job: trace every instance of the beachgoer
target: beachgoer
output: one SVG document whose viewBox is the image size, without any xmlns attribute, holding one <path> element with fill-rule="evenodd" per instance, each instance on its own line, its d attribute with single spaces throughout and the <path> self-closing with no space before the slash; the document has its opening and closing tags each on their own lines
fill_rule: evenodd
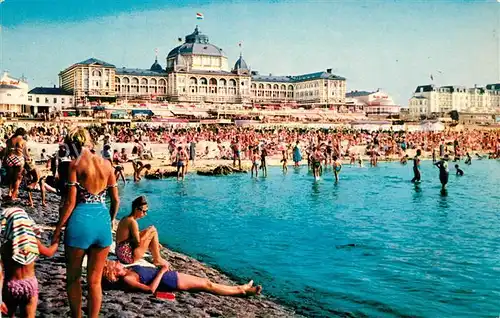
<svg viewBox="0 0 500 318">
<path fill-rule="evenodd" d="M 5 304 L 7 308 L 7 317 L 14 317 L 19 306 L 21 317 L 35 318 L 38 301 L 38 283 L 35 273 L 35 262 L 39 255 L 43 255 L 51 258 L 57 250 L 58 244 L 58 238 L 48 248 L 43 245 L 36 236 L 38 230 L 33 222 L 25 211 L 17 207 L 10 207 L 3 210 L 2 215 L 2 241 L 1 257 L 5 274 L 5 285 L 3 285 L 2 300 Z"/>
<path fill-rule="evenodd" d="M 34 205 L 32 195 L 32 191 L 37 190 L 41 192 L 42 206 L 46 206 L 46 192 L 57 193 L 57 190 L 49 185 L 45 181 L 46 177 L 41 174 L 40 170 L 36 168 L 34 164 L 26 162 L 24 168 L 25 173 L 23 181 L 24 185 L 23 187 L 28 193 L 28 202 L 31 207 L 35 206 Z"/>
<path fill-rule="evenodd" d="M 189 145 L 189 160 L 191 160 L 194 167 L 194 165 L 196 157 L 196 141 L 193 139 L 192 139 Z"/>
<path fill-rule="evenodd" d="M 339 180 L 339 175 L 342 168 L 342 164 L 341 162 L 336 155 L 333 155 L 332 160 L 332 166 L 336 182 L 340 181 Z"/>
<path fill-rule="evenodd" d="M 242 170 L 241 161 L 241 150 L 238 137 L 237 136 L 234 140 L 233 145 L 232 143 L 231 148 L 233 152 L 233 167 L 237 166 L 236 165 L 236 161 L 238 161 L 238 164 L 239 170 Z"/>
<path fill-rule="evenodd" d="M 232 286 L 219 284 L 212 282 L 206 278 L 202 278 L 170 270 L 168 266 L 164 266 L 159 269 L 150 267 L 138 266 L 134 266 L 126 268 L 119 262 L 108 260 L 104 270 L 104 276 L 107 281 L 114 283 L 120 281 L 126 287 L 135 290 L 153 294 L 159 291 L 179 291 L 206 292 L 217 295 L 226 296 L 250 296 L 262 293 L 262 286 L 253 286 L 253 280 L 244 285 Z"/>
<path fill-rule="evenodd" d="M 261 160 L 260 169 L 262 169 L 263 173 L 263 177 L 267 177 L 267 163 L 266 159 L 268 155 L 265 143 L 263 146 L 262 144 L 261 155 Z"/>
<path fill-rule="evenodd" d="M 321 150 L 320 146 L 317 146 L 311 156 L 311 158 L 313 169 L 313 173 L 315 180 L 319 180 L 320 176 L 321 163 L 324 159 L 324 156 Z"/>
<path fill-rule="evenodd" d="M 252 161 L 251 174 L 252 179 L 254 176 L 254 171 L 255 173 L 255 177 L 258 177 L 259 161 L 259 155 L 258 150 L 257 148 L 253 149 L 252 147 L 253 151 L 251 158 Z"/>
<path fill-rule="evenodd" d="M 156 265 L 163 265 L 168 264 L 166 260 L 163 259 L 160 253 L 161 246 L 158 237 L 158 233 L 155 227 L 151 226 L 139 232 L 139 226 L 136 220 L 143 218 L 148 213 L 148 205 L 145 196 L 141 196 L 132 201 L 132 210 L 130 214 L 119 222 L 116 232 L 116 254 L 119 260 L 125 264 L 131 264 L 143 258 L 146 252 L 149 250 L 153 257 L 153 263 Z"/>
<path fill-rule="evenodd" d="M 413 159 L 413 168 L 414 176 L 412 180 L 410 181 L 413 183 L 422 181 L 421 180 L 421 174 L 419 169 L 420 167 L 420 162 L 421 150 L 419 149 L 417 149 L 415 157 Z"/>
<path fill-rule="evenodd" d="M 8 198 L 12 200 L 17 200 L 20 183 L 21 183 L 23 176 L 24 163 L 31 160 L 30 159 L 25 139 L 26 135 L 26 130 L 23 128 L 18 128 L 13 136 L 7 140 L 6 145 L 7 152 L 6 150 L 3 163 L 6 167 L 7 179 L 9 182 L 9 187 Z"/>
<path fill-rule="evenodd" d="M 180 146 L 177 149 L 175 156 L 175 160 L 177 169 L 177 180 L 181 179 L 184 180 L 186 172 L 187 172 L 187 164 L 186 166 L 189 157 L 188 156 L 184 148 Z"/>
<path fill-rule="evenodd" d="M 302 157 L 299 145 L 299 141 L 296 141 L 296 143 L 294 147 L 293 148 L 293 157 L 294 165 L 295 167 L 299 167 L 300 162 L 302 159 Z"/>
<path fill-rule="evenodd" d="M 284 150 L 286 149 L 282 150 L 282 158 L 280 162 L 282 163 L 282 169 L 285 174 L 288 170 L 287 164 L 288 160 L 288 154 L 286 150 Z"/>
<path fill-rule="evenodd" d="M 455 165 L 456 171 L 456 175 L 459 176 L 463 176 L 464 174 L 463 170 L 459 168 L 459 165 L 457 164 Z"/>
<path fill-rule="evenodd" d="M 439 169 L 439 178 L 442 185 L 442 189 L 443 193 L 446 189 L 446 186 L 448 182 L 449 175 L 448 168 L 448 162 L 449 158 L 447 154 L 446 154 L 443 159 L 439 161 L 435 164 Z"/>
<path fill-rule="evenodd" d="M 92 144 L 89 134 L 84 128 L 75 128 L 65 136 L 65 142 L 75 159 L 71 161 L 69 168 L 68 192 L 59 216 L 59 220 L 53 237 L 58 238 L 65 225 L 65 250 L 67 266 L 67 279 L 66 283 L 70 307 L 73 317 L 81 317 L 82 297 L 81 278 L 83 257 L 87 254 L 88 260 L 87 283 L 89 287 L 88 306 L 88 317 L 97 318 L 100 310 L 102 298 L 101 280 L 103 267 L 112 243 L 112 226 L 118 210 L 119 202 L 118 192 L 113 168 L 110 162 L 90 152 L 89 148 Z M 108 191 L 111 199 L 111 205 L 109 211 L 105 206 L 105 196 Z"/>
<path fill-rule="evenodd" d="M 468 165 L 471 165 L 472 158 L 471 157 L 467 151 L 466 155 L 466 159 L 464 163 Z"/>
</svg>

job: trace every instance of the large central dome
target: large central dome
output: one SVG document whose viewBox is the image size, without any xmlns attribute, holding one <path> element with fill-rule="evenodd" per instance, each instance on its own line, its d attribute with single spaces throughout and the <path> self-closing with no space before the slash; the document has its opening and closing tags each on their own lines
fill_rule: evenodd
<svg viewBox="0 0 500 318">
<path fill-rule="evenodd" d="M 222 49 L 210 43 L 207 35 L 201 34 L 197 26 L 193 32 L 185 37 L 185 43 L 171 50 L 167 57 L 167 69 L 175 69 L 181 67 L 178 63 L 180 59 L 177 56 L 182 55 L 182 61 L 187 64 L 181 66 L 190 70 L 221 71 L 227 71 L 228 68 L 226 55 Z"/>
</svg>

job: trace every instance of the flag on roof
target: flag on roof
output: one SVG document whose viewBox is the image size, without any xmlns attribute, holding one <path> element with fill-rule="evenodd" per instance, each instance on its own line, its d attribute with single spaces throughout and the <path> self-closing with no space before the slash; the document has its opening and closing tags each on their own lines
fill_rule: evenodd
<svg viewBox="0 0 500 318">
<path fill-rule="evenodd" d="M 201 13 L 196 13 L 196 18 L 199 20 L 203 20 L 204 19 L 204 15 Z"/>
<path fill-rule="evenodd" d="M 431 81 L 435 80 L 434 79 L 432 73 L 430 76 Z"/>
</svg>

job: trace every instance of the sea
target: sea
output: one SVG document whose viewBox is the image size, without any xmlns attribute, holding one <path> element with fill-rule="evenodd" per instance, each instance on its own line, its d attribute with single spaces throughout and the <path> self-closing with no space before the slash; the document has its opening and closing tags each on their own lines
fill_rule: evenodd
<svg viewBox="0 0 500 318">
<path fill-rule="evenodd" d="M 411 164 L 380 163 L 378 167 L 361 167 L 345 165 L 336 184 L 331 169 L 325 169 L 321 180 L 315 181 L 307 167 L 291 168 L 285 175 L 279 167 L 270 167 L 268 177 L 251 178 L 249 174 L 207 177 L 189 174 L 184 182 L 173 179 L 144 180 L 137 184 L 130 182 L 120 189 L 121 204 L 119 217 L 130 213 L 131 200 L 144 194 L 149 202 L 149 214 L 139 222 L 141 227 L 156 225 L 161 242 L 171 249 L 184 253 L 221 270 L 242 283 L 252 279 L 263 286 L 265 293 L 283 304 L 294 307 L 298 314 L 311 317 L 494 317 L 500 316 L 500 160 L 473 160 L 470 166 L 459 164 L 466 174 L 461 177 L 455 175 L 454 163 L 450 162 L 450 177 L 446 193 L 441 192 L 438 170 L 430 161 L 421 161 L 422 182 L 416 185 L 409 182 L 413 176 Z"/>
</svg>

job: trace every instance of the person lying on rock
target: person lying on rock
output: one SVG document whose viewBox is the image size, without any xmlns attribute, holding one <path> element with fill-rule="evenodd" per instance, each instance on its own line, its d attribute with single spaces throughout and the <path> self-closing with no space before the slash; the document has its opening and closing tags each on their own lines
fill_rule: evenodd
<svg viewBox="0 0 500 318">
<path fill-rule="evenodd" d="M 112 283 L 120 281 L 127 289 L 135 290 L 153 294 L 157 292 L 181 291 L 200 292 L 202 291 L 217 295 L 228 296 L 249 296 L 261 294 L 262 286 L 253 286 L 253 280 L 244 285 L 233 286 L 218 284 L 206 279 L 170 270 L 167 265 L 162 266 L 160 269 L 156 268 L 140 266 L 133 266 L 126 269 L 120 262 L 108 260 L 105 265 L 103 273 L 103 278 Z"/>
<path fill-rule="evenodd" d="M 132 210 L 130 214 L 119 222 L 116 233 L 116 249 L 115 251 L 118 258 L 123 264 L 131 264 L 143 258 L 147 250 L 149 250 L 153 257 L 153 263 L 156 265 L 166 265 L 168 264 L 166 260 L 161 257 L 160 250 L 161 246 L 158 237 L 158 233 L 155 227 L 151 226 L 139 232 L 139 226 L 137 220 L 146 216 L 148 209 L 148 205 L 145 196 L 141 196 L 132 201 Z"/>
<path fill-rule="evenodd" d="M 14 317 L 18 306 L 22 317 L 35 318 L 38 301 L 38 283 L 35 274 L 35 261 L 40 254 L 51 258 L 57 250 L 58 244 L 58 240 L 48 248 L 43 245 L 34 234 L 38 231 L 34 223 L 23 209 L 15 207 L 3 209 L 1 217 L 1 230 L 3 243 L 1 249 L 1 257 L 5 272 L 5 283 L 3 293 L 3 300 L 7 308 L 7 317 Z"/>
<path fill-rule="evenodd" d="M 134 171 L 134 173 L 133 178 L 134 176 L 134 182 L 137 182 L 141 180 L 142 179 L 140 175 L 143 170 L 147 170 L 151 169 L 151 165 L 149 164 L 145 164 L 145 165 L 140 161 L 130 160 L 128 161 L 132 163 Z"/>
</svg>

